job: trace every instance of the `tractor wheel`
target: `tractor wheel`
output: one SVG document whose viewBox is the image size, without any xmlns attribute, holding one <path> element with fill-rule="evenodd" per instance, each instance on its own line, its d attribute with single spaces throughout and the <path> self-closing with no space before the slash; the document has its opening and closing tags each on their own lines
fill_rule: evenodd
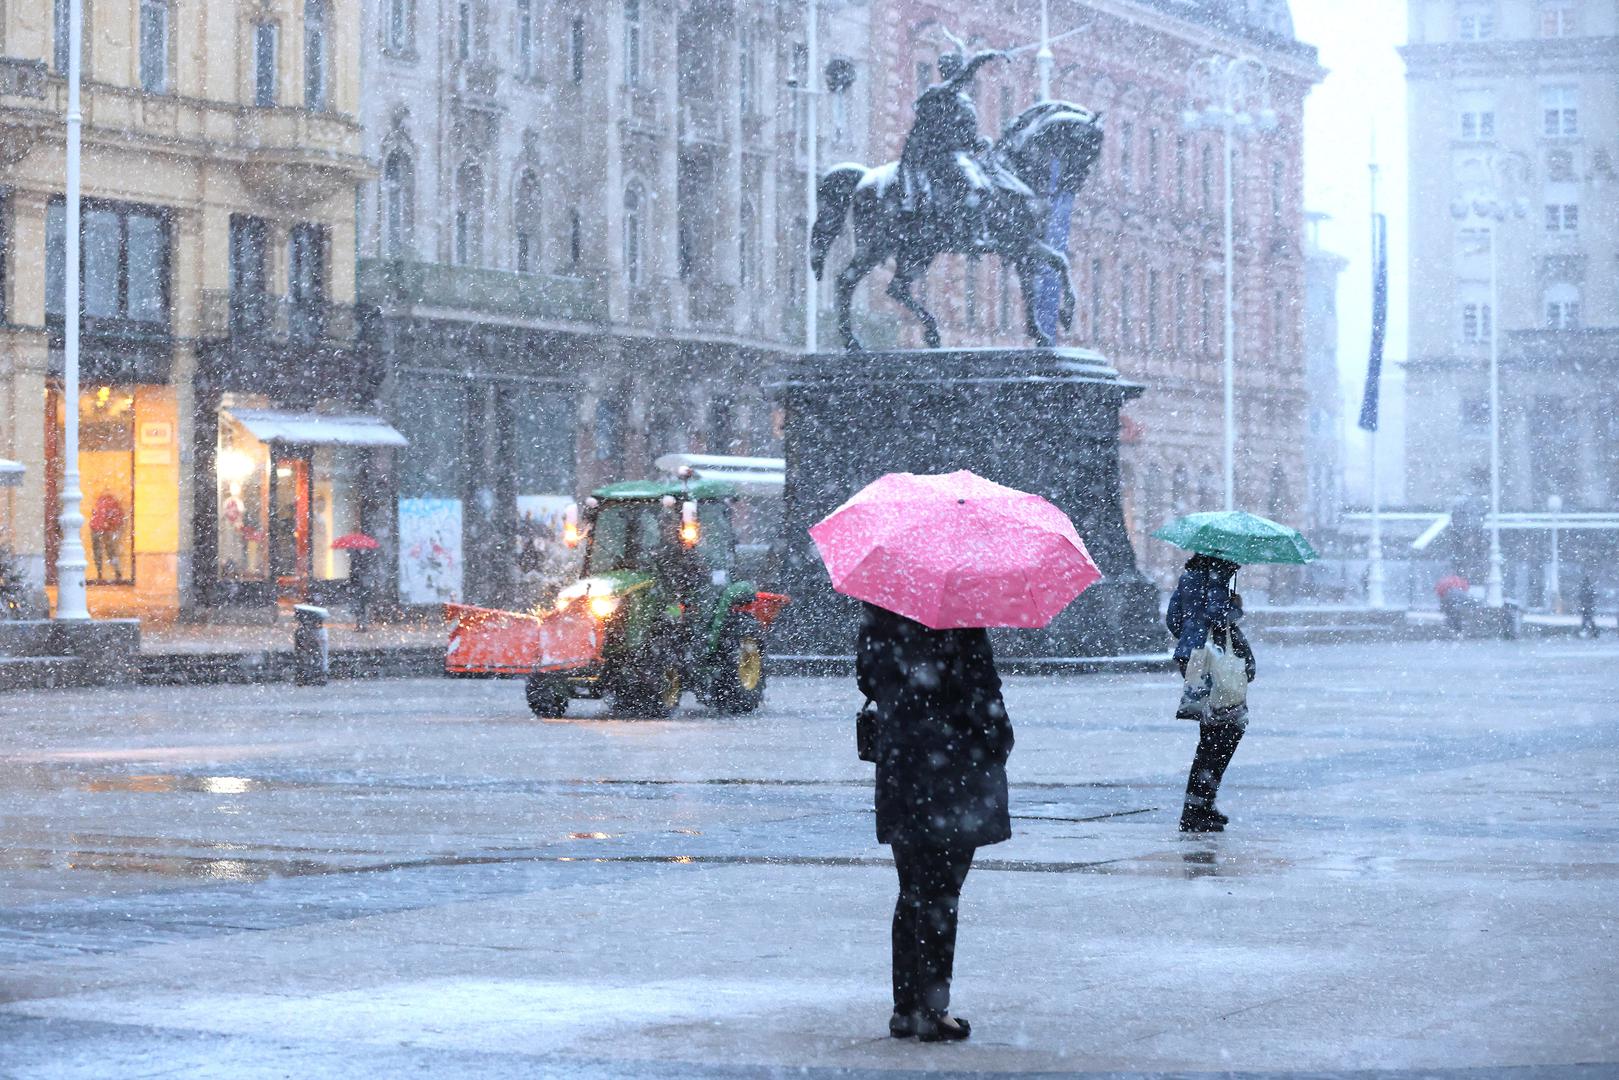
<svg viewBox="0 0 1619 1080">
<path fill-rule="evenodd" d="M 746 714 L 756 710 L 763 702 L 766 684 L 763 629 L 755 619 L 745 616 L 737 616 L 729 620 L 722 634 L 719 646 L 711 660 L 713 674 L 706 695 L 706 703 L 721 713 L 732 715 Z"/>
<path fill-rule="evenodd" d="M 680 665 L 672 655 L 659 655 L 640 665 L 636 665 L 640 670 L 622 677 L 613 690 L 613 712 L 620 716 L 640 718 L 661 719 L 672 715 L 678 707 L 683 690 L 683 683 Z"/>
<path fill-rule="evenodd" d="M 570 689 L 565 679 L 549 673 L 533 672 L 526 679 L 525 696 L 531 711 L 539 718 L 557 718 L 564 716 L 571 697 Z"/>
</svg>

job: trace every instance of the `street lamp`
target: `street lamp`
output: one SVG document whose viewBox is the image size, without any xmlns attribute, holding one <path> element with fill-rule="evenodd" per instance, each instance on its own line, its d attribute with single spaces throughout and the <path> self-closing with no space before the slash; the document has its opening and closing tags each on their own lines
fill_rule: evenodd
<svg viewBox="0 0 1619 1080">
<path fill-rule="evenodd" d="M 82 118 L 80 100 L 82 37 L 82 0 L 68 0 L 68 95 L 66 119 L 66 168 L 64 269 L 65 281 L 63 401 L 64 423 L 63 453 L 64 467 L 60 518 L 61 538 L 56 566 L 58 586 L 56 616 L 58 620 L 88 620 L 86 581 L 87 562 L 81 532 L 84 523 L 79 461 L 80 257 L 80 151 Z"/>
<path fill-rule="evenodd" d="M 1224 437 L 1224 497 L 1226 510 L 1235 510 L 1235 450 L 1233 186 L 1234 138 L 1275 130 L 1278 120 L 1269 100 L 1269 68 L 1254 58 L 1242 56 L 1210 56 L 1196 62 L 1188 72 L 1188 106 L 1183 115 L 1183 125 L 1189 130 L 1215 130 L 1223 133 L 1224 282 L 1223 411 Z"/>
<path fill-rule="evenodd" d="M 1486 600 L 1489 607 L 1500 608 L 1504 605 L 1503 582 L 1504 561 L 1500 541 L 1501 504 L 1499 338 L 1498 252 L 1497 237 L 1499 226 L 1510 218 L 1523 219 L 1528 212 L 1525 198 L 1509 198 L 1505 191 L 1517 180 L 1527 179 L 1527 160 L 1523 154 L 1514 152 L 1469 159 L 1463 163 L 1461 175 L 1475 175 L 1471 198 L 1460 196 L 1452 203 L 1451 212 L 1455 220 L 1477 222 L 1487 234 L 1489 258 L 1489 335 L 1490 469 L 1490 550 Z"/>
</svg>

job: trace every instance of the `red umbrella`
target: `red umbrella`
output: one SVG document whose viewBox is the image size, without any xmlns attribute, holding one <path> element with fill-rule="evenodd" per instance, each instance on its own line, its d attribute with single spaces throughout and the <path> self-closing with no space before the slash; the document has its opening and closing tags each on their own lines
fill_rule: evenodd
<svg viewBox="0 0 1619 1080">
<path fill-rule="evenodd" d="M 335 550 L 364 551 L 376 550 L 379 546 L 379 542 L 372 537 L 360 532 L 354 532 L 336 538 L 330 546 Z"/>
<path fill-rule="evenodd" d="M 1442 598 L 1450 592 L 1459 590 L 1465 592 L 1471 587 L 1466 578 L 1453 574 L 1442 578 L 1435 584 L 1435 591 Z"/>
<path fill-rule="evenodd" d="M 935 629 L 994 626 L 1043 627 L 1101 575 L 1069 519 L 1054 505 L 1038 496 L 999 485 L 964 470 L 945 475 L 890 474 L 875 481 L 810 530 L 837 591 L 916 620 Z"/>
</svg>

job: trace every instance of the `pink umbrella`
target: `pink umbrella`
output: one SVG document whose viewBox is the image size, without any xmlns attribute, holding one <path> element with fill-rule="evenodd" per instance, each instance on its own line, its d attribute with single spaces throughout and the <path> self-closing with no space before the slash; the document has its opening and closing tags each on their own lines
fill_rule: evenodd
<svg viewBox="0 0 1619 1080">
<path fill-rule="evenodd" d="M 1005 487 L 963 470 L 948 474 L 890 473 L 873 482 L 809 530 L 837 591 L 913 619 L 935 629 L 996 626 L 1042 628 L 1101 575 L 1068 517 L 1041 496 Z"/>
</svg>

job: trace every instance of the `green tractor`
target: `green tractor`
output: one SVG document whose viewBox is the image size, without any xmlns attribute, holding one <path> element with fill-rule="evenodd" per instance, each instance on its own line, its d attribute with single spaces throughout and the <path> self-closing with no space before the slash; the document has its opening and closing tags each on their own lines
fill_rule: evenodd
<svg viewBox="0 0 1619 1080">
<path fill-rule="evenodd" d="M 685 691 L 692 690 L 700 703 L 725 714 L 751 713 L 762 703 L 766 682 L 764 647 L 769 626 L 788 598 L 759 591 L 752 582 L 730 580 L 737 559 L 730 511 L 737 492 L 727 484 L 685 476 L 674 482 L 645 481 L 617 483 L 595 490 L 581 508 L 570 508 L 564 524 L 564 542 L 585 547 L 582 577 L 559 592 L 554 611 L 542 614 L 541 646 L 526 679 L 527 702 L 536 715 L 561 716 L 572 697 L 607 698 L 617 715 L 655 718 L 671 715 Z"/>
</svg>

